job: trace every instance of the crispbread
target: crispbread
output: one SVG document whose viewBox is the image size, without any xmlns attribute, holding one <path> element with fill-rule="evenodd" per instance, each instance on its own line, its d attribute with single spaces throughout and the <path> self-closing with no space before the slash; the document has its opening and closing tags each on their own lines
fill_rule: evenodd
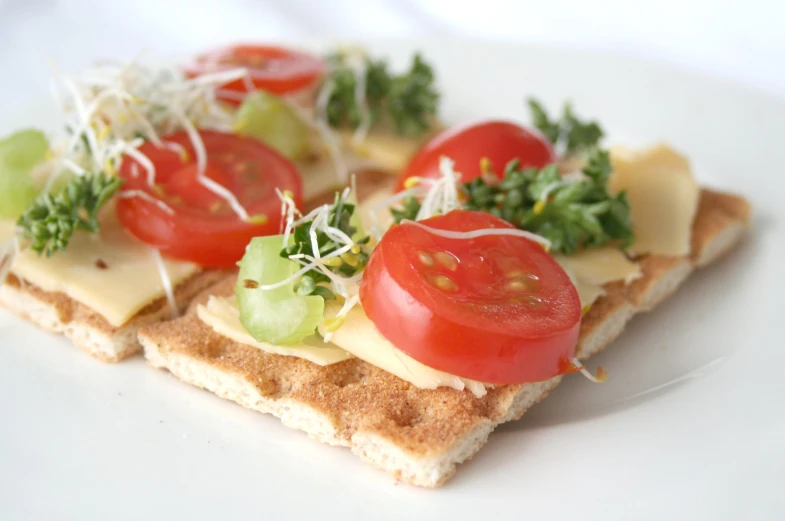
<svg viewBox="0 0 785 521">
<path fill-rule="evenodd" d="M 234 283 L 231 276 L 197 298 L 186 315 L 176 320 L 143 327 L 138 334 L 148 360 L 152 366 L 167 369 L 183 381 L 208 390 L 251 409 L 274 414 L 287 426 L 302 430 L 320 441 L 348 447 L 371 465 L 391 473 L 402 481 L 419 486 L 434 487 L 441 485 L 455 473 L 456 465 L 470 458 L 481 448 L 496 425 L 518 418 L 558 384 L 561 377 L 535 383 L 501 386 L 490 390 L 484 398 L 446 388 L 423 390 L 356 358 L 331 366 L 321 367 L 300 359 L 267 354 L 257 349 L 235 343 L 215 333 L 195 316 L 194 306 L 212 294 L 230 294 Z M 749 217 L 749 204 L 741 197 L 704 190 L 694 227 L 693 250 L 689 260 L 650 256 L 642 258 L 643 276 L 633 285 L 608 284 L 607 294 L 599 299 L 584 317 L 577 352 L 578 358 L 585 359 L 601 350 L 622 332 L 627 322 L 636 312 L 649 309 L 671 294 L 696 265 L 700 266 L 712 261 L 738 241 Z"/>
<path fill-rule="evenodd" d="M 0 304 L 36 325 L 51 332 L 64 334 L 78 347 L 98 359 L 107 362 L 118 362 L 140 351 L 141 347 L 138 341 L 136 333 L 141 326 L 168 318 L 169 308 L 165 297 L 160 298 L 145 307 L 124 325 L 117 327 L 108 323 L 106 319 L 94 310 L 76 301 L 63 293 L 46 291 L 9 273 L 4 284 L 0 285 Z M 174 293 L 179 309 L 183 310 L 193 297 L 225 276 L 225 272 L 212 270 L 194 274 L 176 287 Z"/>
</svg>

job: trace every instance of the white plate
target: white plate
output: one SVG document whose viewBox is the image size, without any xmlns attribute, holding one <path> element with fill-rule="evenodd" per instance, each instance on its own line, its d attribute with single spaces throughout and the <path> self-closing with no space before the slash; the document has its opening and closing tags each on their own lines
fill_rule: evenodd
<svg viewBox="0 0 785 521">
<path fill-rule="evenodd" d="M 372 45 L 401 61 L 417 46 L 437 65 L 444 96 L 444 114 L 448 122 L 483 116 L 526 118 L 523 96 L 534 93 L 554 108 L 569 96 L 581 114 L 598 116 L 614 138 L 638 144 L 667 139 L 691 156 L 702 182 L 743 193 L 755 203 L 754 231 L 738 252 L 712 267 L 694 275 L 673 299 L 651 314 L 637 317 L 615 344 L 593 362 L 609 369 L 611 380 L 600 387 L 574 375 L 520 421 L 499 429 L 484 449 L 442 490 L 427 491 L 396 484 L 391 477 L 366 466 L 344 449 L 323 446 L 267 417 L 244 409 L 147 367 L 140 358 L 118 365 L 105 365 L 83 355 L 61 338 L 44 333 L 2 311 L 0 315 L 0 519 L 323 519 L 438 519 L 487 518 L 568 520 L 583 519 L 785 519 L 785 448 L 785 339 L 783 323 L 783 223 L 785 219 L 785 102 L 666 66 L 606 55 L 450 41 Z M 4 127 L 47 122 L 32 111 L 2 122 Z"/>
</svg>

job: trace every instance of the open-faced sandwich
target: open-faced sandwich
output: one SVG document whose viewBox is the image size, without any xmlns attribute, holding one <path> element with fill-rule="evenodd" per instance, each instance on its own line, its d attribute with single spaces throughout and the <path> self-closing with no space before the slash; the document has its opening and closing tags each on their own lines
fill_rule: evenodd
<svg viewBox="0 0 785 521">
<path fill-rule="evenodd" d="M 321 61 L 293 51 L 247 46 L 202 56 L 173 79 L 133 64 L 86 80 L 86 90 L 73 89 L 76 117 L 69 146 L 55 152 L 55 172 L 70 171 L 65 188 L 54 188 L 59 175 L 47 175 L 49 192 L 19 209 L 12 246 L 18 250 L 0 295 L 5 304 L 48 328 L 63 330 L 91 351 L 96 338 L 112 346 L 103 357 L 116 360 L 136 349 L 135 331 L 149 364 L 246 407 L 268 413 L 326 443 L 348 447 L 366 461 L 410 484 L 438 487 L 481 448 L 496 425 L 519 418 L 571 372 L 602 382 L 605 371 L 589 372 L 583 362 L 615 339 L 634 315 L 658 306 L 697 268 L 709 264 L 738 243 L 747 226 L 750 209 L 744 198 L 699 187 L 684 156 L 662 143 L 643 150 L 604 149 L 600 124 L 579 119 L 568 104 L 556 120 L 531 99 L 532 129 L 510 121 L 479 121 L 447 128 L 437 123 L 433 70 L 417 55 L 410 70 L 396 77 L 385 63 L 348 50 Z M 44 142 L 22 162 L 6 161 L 34 198 L 37 156 L 50 147 Z M 174 313 L 187 306 L 184 316 L 168 320 L 165 294 Z M 368 170 L 384 170 L 398 175 L 369 177 Z"/>
<path fill-rule="evenodd" d="M 606 377 L 601 369 L 591 376 L 581 362 L 615 340 L 635 313 L 651 310 L 675 290 L 695 268 L 710 263 L 740 240 L 749 218 L 749 204 L 740 197 L 699 188 L 686 158 L 662 143 L 641 151 L 599 148 L 603 132 L 596 122 L 581 122 L 567 105 L 561 118 L 553 122 L 537 102 L 530 101 L 536 131 L 507 121 L 482 121 L 447 129 L 424 145 L 395 180 L 368 197 L 354 198 L 350 190 L 336 194 L 334 201 L 308 212 L 299 212 L 291 196 L 281 192 L 285 222 L 282 235 L 256 238 L 249 244 L 239 270 L 197 298 L 184 318 L 141 329 L 140 338 L 151 365 L 168 369 L 179 378 L 250 408 L 278 416 L 284 423 L 328 444 L 346 446 L 365 460 L 408 483 L 429 487 L 440 485 L 483 445 L 496 424 L 516 419 L 558 384 L 563 375 L 580 370 L 596 381 Z"/>
<path fill-rule="evenodd" d="M 43 328 L 67 335 L 76 345 L 104 361 L 119 361 L 140 350 L 135 331 L 142 325 L 177 315 L 197 293 L 219 279 L 223 270 L 234 268 L 251 238 L 280 232 L 280 203 L 275 189 L 290 193 L 299 206 L 345 185 L 349 171 L 359 168 L 396 171 L 429 133 L 435 131 L 436 96 L 431 69 L 416 55 L 410 70 L 396 76 L 381 59 L 367 62 L 353 51 L 340 51 L 322 59 L 302 52 L 269 46 L 238 46 L 201 56 L 183 67 L 156 67 L 142 62 L 102 63 L 79 77 L 62 77 L 55 89 L 64 115 L 66 132 L 49 136 L 37 130 L 23 130 L 0 141 L 0 258 L 0 303 Z M 369 93 L 355 100 L 358 85 Z"/>
</svg>

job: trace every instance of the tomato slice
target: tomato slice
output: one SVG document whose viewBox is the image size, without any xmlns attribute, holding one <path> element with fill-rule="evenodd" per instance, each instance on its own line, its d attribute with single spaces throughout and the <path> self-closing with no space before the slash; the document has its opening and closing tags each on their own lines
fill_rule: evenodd
<svg viewBox="0 0 785 521">
<path fill-rule="evenodd" d="M 502 384 L 538 381 L 571 371 L 581 319 L 581 308 L 578 293 L 565 272 L 539 244 L 519 236 L 484 235 L 476 238 L 445 238 L 412 224 L 401 224 L 390 229 L 374 250 L 364 274 L 360 294 L 364 310 L 383 336 L 398 348 L 429 367 L 487 383 Z M 511 228 L 510 223 L 486 213 L 457 210 L 420 222 L 432 228 L 462 232 L 492 228 Z"/>
<path fill-rule="evenodd" d="M 324 72 L 325 64 L 320 58 L 304 52 L 271 45 L 235 45 L 206 53 L 196 58 L 194 62 L 185 67 L 185 74 L 190 77 L 241 67 L 248 68 L 250 82 L 242 79 L 234 81 L 222 86 L 218 94 L 219 98 L 232 104 L 239 105 L 249 91 L 249 86 L 254 90 L 262 90 L 279 95 L 293 93 L 312 85 Z"/>
<path fill-rule="evenodd" d="M 165 148 L 159 148 L 148 141 L 138 149 L 150 160 L 156 168 L 155 187 L 149 187 L 145 168 L 130 156 L 124 158 L 119 174 L 125 181 L 115 208 L 120 221 L 136 238 L 157 248 L 167 256 L 200 264 L 207 267 L 232 268 L 243 255 L 246 246 L 253 237 L 279 233 L 281 224 L 280 205 L 275 189 L 291 191 L 298 205 L 302 199 L 301 180 L 294 165 L 276 151 L 257 140 L 214 131 L 199 131 L 207 152 L 208 164 L 204 175 L 232 192 L 250 216 L 266 216 L 265 222 L 244 222 L 225 200 L 200 182 L 192 144 L 186 133 L 181 132 L 162 137 L 163 141 L 179 145 L 188 153 L 184 154 Z M 147 197 L 135 196 L 133 190 L 145 192 Z"/>
<path fill-rule="evenodd" d="M 440 156 L 446 156 L 455 161 L 455 171 L 460 173 L 462 182 L 471 181 L 482 174 L 480 163 L 486 157 L 492 170 L 501 176 L 507 163 L 513 159 L 520 159 L 522 167 L 533 167 L 540 168 L 556 161 L 556 156 L 550 142 L 536 130 L 528 129 L 514 123 L 503 121 L 484 121 L 449 128 L 433 138 L 418 151 L 398 179 L 396 191 L 401 190 L 409 177 L 436 178 L 440 177 L 439 168 Z"/>
</svg>

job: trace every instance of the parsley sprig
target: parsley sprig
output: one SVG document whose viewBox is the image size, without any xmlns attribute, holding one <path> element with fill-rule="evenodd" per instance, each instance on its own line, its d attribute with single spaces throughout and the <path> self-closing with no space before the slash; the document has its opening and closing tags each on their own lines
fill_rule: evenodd
<svg viewBox="0 0 785 521">
<path fill-rule="evenodd" d="M 517 227 L 541 235 L 552 242 L 551 251 L 569 254 L 583 248 L 603 245 L 612 242 L 617 242 L 624 248 L 634 240 L 629 203 L 624 192 L 614 196 L 609 193 L 607 184 L 611 169 L 608 151 L 593 149 L 589 152 L 587 163 L 582 172 L 584 178 L 576 181 L 563 179 L 556 164 L 539 169 L 521 169 L 519 161 L 515 160 L 508 163 L 500 180 L 490 181 L 482 176 L 461 185 L 461 191 L 465 197 L 464 209 L 488 212 L 508 221 Z M 421 205 L 413 196 L 404 200 L 402 208 L 392 210 L 394 219 L 399 222 L 403 219 L 414 219 Z"/>
<path fill-rule="evenodd" d="M 339 256 L 322 261 L 332 272 L 349 278 L 365 269 L 370 255 L 368 244 L 370 240 L 370 236 L 364 236 L 358 239 L 353 239 L 355 244 L 351 250 Z M 358 231 L 352 222 L 355 209 L 355 205 L 347 202 L 342 198 L 340 193 L 336 193 L 335 200 L 329 210 L 328 219 L 332 226 L 340 230 L 350 237 L 355 237 Z M 313 294 L 321 296 L 325 299 L 334 299 L 336 295 L 327 287 L 319 283 L 330 283 L 330 278 L 317 269 L 312 269 L 302 275 L 296 289 L 297 293 L 304 296 Z M 292 235 L 293 241 L 291 245 L 281 250 L 281 257 L 288 258 L 293 255 L 304 254 L 311 256 L 315 256 L 310 234 L 313 221 L 307 221 L 294 228 Z M 334 240 L 322 230 L 317 230 L 316 235 L 319 253 L 322 257 L 327 256 L 345 245 Z"/>
<path fill-rule="evenodd" d="M 57 193 L 46 193 L 39 196 L 19 218 L 16 225 L 22 229 L 24 236 L 31 241 L 31 248 L 39 254 L 44 253 L 48 257 L 66 249 L 75 230 L 94 232 L 100 228 L 98 212 L 123 184 L 121 179 L 106 176 L 100 173 L 88 173 L 74 178 Z"/>
<path fill-rule="evenodd" d="M 540 130 L 551 143 L 558 148 L 563 148 L 564 155 L 570 155 L 588 150 L 596 146 L 604 135 L 602 128 L 596 121 L 582 121 L 574 113 L 570 102 L 565 102 L 560 119 L 551 120 L 546 110 L 537 100 L 529 97 L 528 102 L 533 125 Z"/>
<path fill-rule="evenodd" d="M 365 96 L 372 123 L 389 117 L 397 133 L 406 136 L 413 136 L 421 134 L 429 129 L 432 123 L 431 118 L 436 114 L 439 95 L 435 88 L 435 76 L 432 68 L 418 52 L 414 56 L 410 69 L 402 74 L 391 73 L 385 60 L 365 57 Z M 350 68 L 346 54 L 336 53 L 327 58 L 329 74 L 324 81 L 333 81 L 334 87 L 327 104 L 326 111 L 327 120 L 330 126 L 355 128 L 361 124 L 362 110 L 358 105 L 355 93 L 357 82 L 355 70 Z"/>
<path fill-rule="evenodd" d="M 391 215 L 396 223 L 399 223 L 403 220 L 415 220 L 421 208 L 421 203 L 416 197 L 406 197 L 401 203 L 401 208 L 390 208 Z"/>
</svg>

